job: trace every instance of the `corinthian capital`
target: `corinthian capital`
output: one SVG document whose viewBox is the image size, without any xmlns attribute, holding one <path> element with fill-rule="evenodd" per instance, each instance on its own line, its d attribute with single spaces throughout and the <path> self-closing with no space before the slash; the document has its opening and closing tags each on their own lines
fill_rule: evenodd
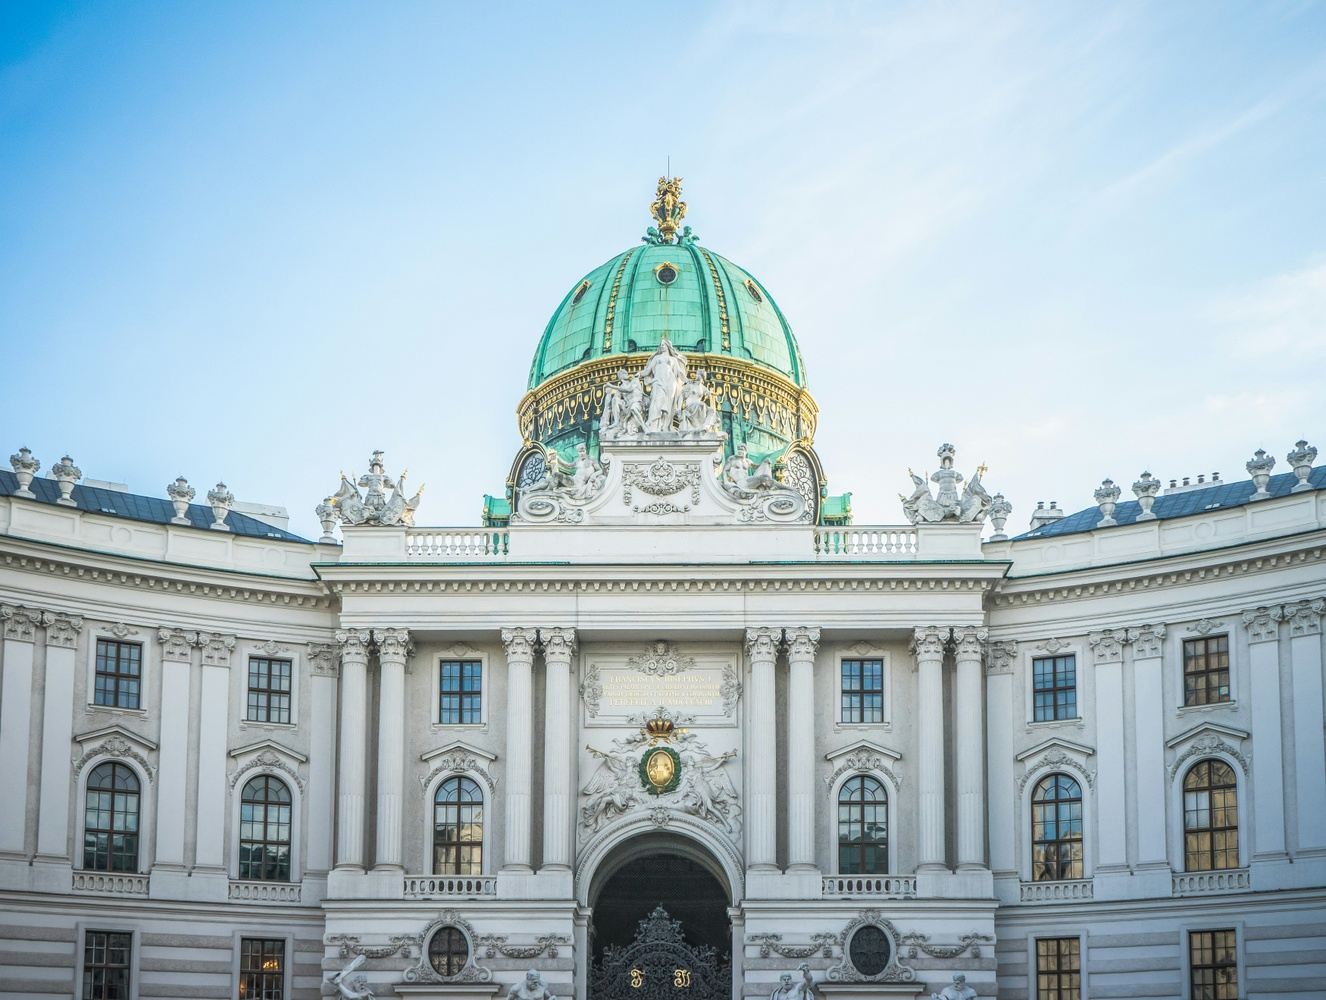
<svg viewBox="0 0 1326 1000">
<path fill-rule="evenodd" d="M 745 642 L 746 650 L 750 659 L 763 661 L 776 659 L 778 645 L 782 637 L 782 629 L 764 627 L 746 629 Z"/>
<path fill-rule="evenodd" d="M 198 645 L 198 633 L 194 631 L 175 628 L 159 628 L 158 635 L 163 659 L 179 662 L 188 662 L 191 658 L 192 647 Z"/>
<path fill-rule="evenodd" d="M 988 629 L 976 626 L 967 626 L 954 629 L 952 634 L 954 646 L 955 658 L 959 660 L 980 660 L 985 650 L 985 644 L 988 637 Z"/>
<path fill-rule="evenodd" d="M 20 606 L 0 605 L 0 619 L 3 623 L 3 634 L 5 639 L 30 642 L 34 641 L 34 630 L 40 623 L 40 612 L 35 609 L 25 608 Z"/>
<path fill-rule="evenodd" d="M 83 619 L 78 616 L 61 614 L 47 611 L 42 614 L 42 622 L 46 629 L 46 640 L 48 647 L 71 648 L 76 646 L 79 634 L 83 627 Z"/>
<path fill-rule="evenodd" d="M 335 641 L 340 645 L 342 659 L 363 661 L 367 659 L 371 637 L 371 630 L 364 628 L 338 629 L 335 634 Z"/>
<path fill-rule="evenodd" d="M 537 642 L 538 634 L 535 628 L 506 628 L 501 630 L 501 639 L 505 649 L 508 660 L 532 660 Z"/>
<path fill-rule="evenodd" d="M 987 669 L 989 673 L 996 674 L 1011 673 L 1013 665 L 1018 653 L 1018 646 L 1016 641 L 1008 640 L 994 640 L 989 643 L 987 649 Z"/>
<path fill-rule="evenodd" d="M 797 627 L 785 630 L 785 640 L 787 644 L 789 659 L 799 661 L 810 660 L 814 658 L 820 639 L 820 627 Z"/>
<path fill-rule="evenodd" d="M 577 637 L 574 628 L 543 628 L 538 630 L 539 639 L 543 646 L 545 658 L 569 660 L 574 653 L 577 645 Z"/>
<path fill-rule="evenodd" d="M 1278 639 L 1278 624 L 1284 613 L 1284 609 L 1279 605 L 1269 607 L 1260 607 L 1242 613 L 1242 621 L 1249 634 L 1249 642 L 1259 642 L 1272 641 Z"/>
<path fill-rule="evenodd" d="M 1140 626 L 1128 629 L 1127 634 L 1128 641 L 1133 644 L 1133 653 L 1135 658 L 1153 658 L 1162 656 L 1163 642 L 1167 630 L 1165 624 L 1160 623 Z"/>
<path fill-rule="evenodd" d="M 1128 641 L 1127 631 L 1123 629 L 1107 629 L 1090 633 L 1087 639 L 1097 663 L 1120 662 L 1123 656 L 1123 647 Z"/>
<path fill-rule="evenodd" d="M 399 628 L 373 629 L 373 638 L 377 645 L 380 659 L 404 660 L 412 650 L 408 629 Z"/>
<path fill-rule="evenodd" d="M 912 650 L 917 661 L 942 659 L 951 629 L 929 626 L 915 628 L 912 643 Z"/>
<path fill-rule="evenodd" d="M 1315 635 L 1320 633 L 1322 616 L 1326 609 L 1326 599 L 1319 598 L 1286 604 L 1283 609 L 1284 619 L 1289 625 L 1291 637 Z"/>
<path fill-rule="evenodd" d="M 236 636 L 213 632 L 205 632 L 199 634 L 199 644 L 202 649 L 203 665 L 229 667 L 231 654 L 236 642 Z"/>
</svg>

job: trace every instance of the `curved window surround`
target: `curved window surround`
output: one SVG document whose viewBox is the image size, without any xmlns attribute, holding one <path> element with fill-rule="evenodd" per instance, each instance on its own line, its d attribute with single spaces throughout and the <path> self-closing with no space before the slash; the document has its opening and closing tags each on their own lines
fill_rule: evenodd
<svg viewBox="0 0 1326 1000">
<path fill-rule="evenodd" d="M 281 780 L 268 775 L 260 775 L 247 782 L 242 790 L 240 812 L 239 878 L 244 880 L 289 881 L 292 811 L 290 790 Z"/>
<path fill-rule="evenodd" d="M 428 944 L 428 956 L 430 965 L 438 975 L 447 978 L 459 976 L 464 970 L 469 960 L 469 945 L 465 935 L 459 928 L 448 925 L 440 928 L 434 933 Z"/>
<path fill-rule="evenodd" d="M 483 795 L 477 784 L 467 777 L 456 776 L 444 780 L 437 788 L 434 804 L 433 873 L 441 875 L 477 875 L 482 873 L 483 831 Z"/>
<path fill-rule="evenodd" d="M 1037 782 L 1031 800 L 1032 842 L 1032 881 L 1076 880 L 1084 878 L 1083 845 L 1083 802 L 1081 788 L 1076 780 L 1064 774 L 1052 774 Z"/>
<path fill-rule="evenodd" d="M 137 776 L 129 766 L 116 762 L 105 762 L 93 769 L 88 777 L 85 794 L 84 841 L 83 869 L 91 871 L 120 872 L 138 872 L 140 786 Z"/>
<path fill-rule="evenodd" d="M 1192 872 L 1239 868 L 1237 784 L 1233 768 L 1219 759 L 1200 760 L 1190 768 L 1184 779 L 1184 838 L 1185 871 Z"/>
<path fill-rule="evenodd" d="M 888 851 L 887 791 L 875 777 L 861 775 L 849 778 L 842 786 L 838 795 L 838 873 L 843 875 L 882 874 L 889 872 Z"/>
</svg>

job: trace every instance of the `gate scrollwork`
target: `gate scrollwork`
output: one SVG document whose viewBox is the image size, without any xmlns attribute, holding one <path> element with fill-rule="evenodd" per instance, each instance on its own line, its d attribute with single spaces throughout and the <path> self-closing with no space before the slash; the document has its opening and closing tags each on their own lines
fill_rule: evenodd
<svg viewBox="0 0 1326 1000">
<path fill-rule="evenodd" d="M 712 946 L 690 946 L 683 938 L 681 921 L 672 920 L 660 905 L 640 924 L 635 940 L 628 946 L 609 946 L 591 972 L 589 995 L 592 1000 L 728 1000 L 731 995 L 731 974 L 729 964 L 719 958 Z"/>
</svg>

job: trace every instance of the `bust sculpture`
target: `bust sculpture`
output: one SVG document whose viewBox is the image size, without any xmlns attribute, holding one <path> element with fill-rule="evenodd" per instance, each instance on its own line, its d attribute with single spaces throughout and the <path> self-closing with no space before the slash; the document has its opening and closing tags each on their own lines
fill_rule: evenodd
<svg viewBox="0 0 1326 1000">
<path fill-rule="evenodd" d="M 512 986 L 507 995 L 508 1000 L 556 1000 L 555 994 L 548 990 L 543 982 L 540 974 L 537 970 L 531 969 L 525 975 L 523 981 Z"/>
<path fill-rule="evenodd" d="M 932 1000 L 973 1000 L 978 995 L 974 989 L 966 985 L 966 974 L 958 973 L 953 976 L 953 982 L 937 994 L 932 994 Z"/>
<path fill-rule="evenodd" d="M 780 976 L 779 984 L 770 995 L 770 1000 L 792 1000 L 795 996 L 795 989 L 792 974 L 788 972 L 784 972 Z"/>
</svg>

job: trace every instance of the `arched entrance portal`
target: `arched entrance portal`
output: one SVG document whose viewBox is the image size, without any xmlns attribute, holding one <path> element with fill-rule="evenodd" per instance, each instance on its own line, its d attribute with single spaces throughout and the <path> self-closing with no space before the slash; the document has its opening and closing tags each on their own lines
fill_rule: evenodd
<svg viewBox="0 0 1326 1000">
<path fill-rule="evenodd" d="M 731 994 L 732 927 L 727 913 L 732 897 L 719 865 L 693 842 L 651 837 L 645 841 L 625 843 L 596 873 L 590 895 L 588 1000 L 683 1000 L 726 1000 Z"/>
</svg>

